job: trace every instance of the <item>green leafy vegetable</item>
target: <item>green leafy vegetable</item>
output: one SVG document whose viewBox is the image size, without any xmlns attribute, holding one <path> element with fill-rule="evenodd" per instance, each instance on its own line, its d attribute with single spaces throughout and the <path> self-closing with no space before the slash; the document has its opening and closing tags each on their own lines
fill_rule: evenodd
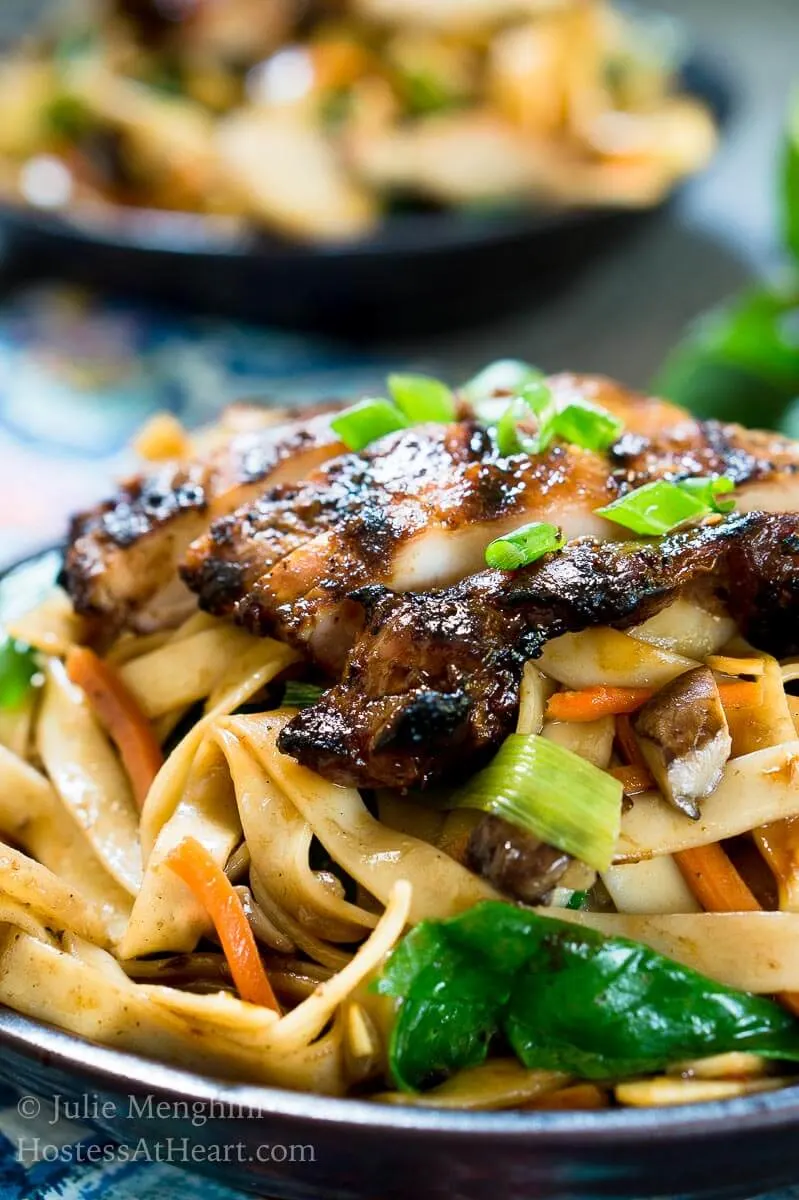
<svg viewBox="0 0 799 1200">
<path fill-rule="evenodd" d="M 557 526 L 543 522 L 535 522 L 523 526 L 518 529 L 491 542 L 485 550 L 485 562 L 490 567 L 505 570 L 514 570 L 530 564 L 550 552 L 560 549 L 565 544 L 565 540 Z"/>
<path fill-rule="evenodd" d="M 725 987 L 640 945 L 500 902 L 487 901 L 448 921 L 420 923 L 395 949 L 375 984 L 376 991 L 398 1001 L 389 1044 L 389 1064 L 398 1087 L 415 1090 L 443 1075 L 483 1062 L 493 1037 L 503 1036 L 526 1067 L 561 1070 L 587 1078 L 611 1078 L 655 1071 L 681 1059 L 742 1050 L 774 1058 L 799 1060 L 799 1025 L 790 1014 L 771 1001 Z"/>
<path fill-rule="evenodd" d="M 331 422 L 332 429 L 350 450 L 358 452 L 375 440 L 387 434 L 407 427 L 409 423 L 397 407 L 385 399 L 376 398 L 363 400 L 341 411 Z"/>
<path fill-rule="evenodd" d="M 585 400 L 571 401 L 557 415 L 555 422 L 555 434 L 565 441 L 585 449 L 601 452 L 605 450 L 619 438 L 624 428 L 623 422 L 604 409 Z"/>
<path fill-rule="evenodd" d="M 665 480 L 657 480 L 635 490 L 606 506 L 595 510 L 600 515 L 641 535 L 663 535 L 686 521 L 707 515 L 714 509 L 688 489 L 683 489 L 679 484 Z"/>
<path fill-rule="evenodd" d="M 612 860 L 619 834 L 623 791 L 621 783 L 609 774 L 558 744 L 539 735 L 513 734 L 507 738 L 490 764 L 453 795 L 451 806 L 471 808 L 496 815 L 534 834 L 543 841 L 573 855 L 598 870 L 607 870 Z"/>
<path fill-rule="evenodd" d="M 588 893 L 585 891 L 574 891 L 566 904 L 566 908 L 570 910 L 581 910 L 585 908 L 588 900 Z"/>
<path fill-rule="evenodd" d="M 33 679 L 37 672 L 37 665 L 34 651 L 28 646 L 7 637 L 0 641 L 0 710 L 13 710 L 21 706 L 30 692 Z"/>
<path fill-rule="evenodd" d="M 455 416 L 455 401 L 451 390 L 446 384 L 429 376 L 413 374 L 393 374 L 388 377 L 388 388 L 396 405 L 411 423 L 434 422 L 451 422 Z"/>
<path fill-rule="evenodd" d="M 286 685 L 283 700 L 284 705 L 290 707 L 305 708 L 317 703 L 323 694 L 325 689 L 317 685 L 295 681 L 288 681 Z"/>
</svg>

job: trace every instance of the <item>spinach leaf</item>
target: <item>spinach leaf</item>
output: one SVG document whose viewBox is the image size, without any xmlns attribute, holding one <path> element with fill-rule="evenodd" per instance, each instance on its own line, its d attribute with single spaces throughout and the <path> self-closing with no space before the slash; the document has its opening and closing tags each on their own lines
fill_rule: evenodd
<svg viewBox="0 0 799 1200">
<path fill-rule="evenodd" d="M 389 1048 L 390 1067 L 397 1085 L 409 1090 L 485 1059 L 492 1039 L 503 1037 L 527 1067 L 563 1070 L 591 1079 L 655 1071 L 680 1058 L 743 1049 L 774 1057 L 799 1060 L 799 1024 L 776 1003 L 722 986 L 636 943 L 546 917 L 501 902 L 487 901 L 448 921 L 420 923 L 395 949 L 374 987 L 398 1002 Z"/>
<path fill-rule="evenodd" d="M 34 651 L 29 647 L 7 637 L 0 639 L 0 710 L 13 710 L 20 707 L 27 697 L 30 690 L 33 678 L 38 670 Z"/>
</svg>

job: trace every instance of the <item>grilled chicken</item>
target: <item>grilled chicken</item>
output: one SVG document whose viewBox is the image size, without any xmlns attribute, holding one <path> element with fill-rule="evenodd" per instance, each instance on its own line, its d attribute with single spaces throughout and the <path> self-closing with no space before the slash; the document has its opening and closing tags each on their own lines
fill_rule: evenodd
<svg viewBox="0 0 799 1200">
<path fill-rule="evenodd" d="M 330 428 L 330 409 L 313 410 L 287 421 L 287 413 L 251 407 L 235 409 L 198 462 L 166 465 L 150 475 L 126 480 L 113 499 L 73 518 L 62 579 L 79 613 L 99 618 L 110 632 L 126 628 L 142 631 L 175 625 L 196 608 L 196 600 L 178 578 L 178 563 L 192 541 L 203 533 L 214 519 L 254 500 L 266 486 L 295 482 L 344 448 Z"/>
<path fill-rule="evenodd" d="M 782 655 L 799 653 L 799 515 L 735 514 L 649 543 L 601 544 L 591 539 L 574 540 L 563 550 L 517 572 L 483 571 L 450 588 L 401 596 L 375 584 L 355 595 L 365 611 L 366 625 L 348 658 L 341 682 L 293 719 L 281 733 L 280 749 L 338 783 L 366 786 L 419 787 L 442 777 L 457 778 L 474 769 L 513 728 L 524 661 L 538 657 L 548 639 L 601 624 L 620 628 L 646 619 L 667 604 L 683 586 L 710 579 L 744 633 L 758 646 Z"/>
<path fill-rule="evenodd" d="M 501 457 L 491 433 L 469 418 L 450 426 L 421 426 L 384 437 L 361 454 L 347 454 L 328 462 L 298 486 L 272 486 L 252 504 L 213 524 L 208 534 L 191 546 L 182 575 L 208 612 L 234 618 L 255 634 L 282 637 L 303 649 L 332 674 L 339 671 L 362 616 L 348 595 L 365 584 L 380 583 L 402 592 L 446 586 L 480 569 L 488 542 L 526 522 L 541 519 L 558 523 L 567 537 L 590 535 L 604 540 L 623 537 L 623 531 L 594 513 L 626 489 L 657 478 L 728 473 L 740 487 L 740 507 L 783 508 L 799 504 L 799 449 L 786 439 L 693 419 L 673 405 L 636 396 L 608 381 L 563 375 L 549 381 L 559 401 L 585 396 L 622 418 L 626 432 L 606 455 L 556 443 L 546 455 Z"/>
</svg>

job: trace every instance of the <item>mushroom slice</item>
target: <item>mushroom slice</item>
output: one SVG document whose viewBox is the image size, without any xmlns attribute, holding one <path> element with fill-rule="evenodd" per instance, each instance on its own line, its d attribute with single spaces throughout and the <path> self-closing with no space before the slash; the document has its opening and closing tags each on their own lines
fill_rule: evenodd
<svg viewBox="0 0 799 1200">
<path fill-rule="evenodd" d="M 724 767 L 731 754 L 732 743 L 726 718 L 713 674 L 707 667 L 698 667 L 677 677 L 642 707 L 634 721 L 634 729 L 644 757 L 663 794 L 672 805 L 693 819 L 700 817 L 698 801 L 711 794 L 720 781 Z"/>
<path fill-rule="evenodd" d="M 572 861 L 570 855 L 547 844 L 528 832 L 496 816 L 485 815 L 471 833 L 466 852 L 466 864 L 471 870 L 487 879 L 498 889 L 520 901 L 530 904 L 539 902 L 547 896 L 560 880 Z"/>
</svg>

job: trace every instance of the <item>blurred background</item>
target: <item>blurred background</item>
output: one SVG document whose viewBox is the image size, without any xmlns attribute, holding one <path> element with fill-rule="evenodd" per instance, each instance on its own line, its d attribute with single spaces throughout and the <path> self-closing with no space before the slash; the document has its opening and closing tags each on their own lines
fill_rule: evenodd
<svg viewBox="0 0 799 1200">
<path fill-rule="evenodd" d="M 6 64 L 0 74 L 0 281 L 0 564 L 60 537 L 66 512 L 94 499 L 131 462 L 126 443 L 147 417 L 165 409 L 190 426 L 204 422 L 232 398 L 344 395 L 377 387 L 389 365 L 412 364 L 457 382 L 489 359 L 519 356 L 547 370 L 601 371 L 643 389 L 656 381 L 702 409 L 790 427 L 790 400 L 799 393 L 799 324 L 794 283 L 785 283 L 785 135 L 799 34 L 797 0 L 661 0 L 615 11 L 592 0 L 357 0 L 298 9 L 287 0 L 128 0 L 87 9 L 60 2 L 33 41 L 31 0 L 2 0 L 0 21 Z M 708 349 L 706 326 L 675 356 L 674 349 L 700 314 L 763 280 L 739 338 L 740 320 Z M 764 347 L 759 361 L 729 364 L 742 342 Z"/>
</svg>

